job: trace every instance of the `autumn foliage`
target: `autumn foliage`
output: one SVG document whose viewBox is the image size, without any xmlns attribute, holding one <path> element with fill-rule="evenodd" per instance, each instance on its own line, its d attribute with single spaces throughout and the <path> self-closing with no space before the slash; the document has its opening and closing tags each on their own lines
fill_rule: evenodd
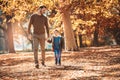
<svg viewBox="0 0 120 80">
<path fill-rule="evenodd" d="M 64 23 L 61 16 L 65 11 L 67 11 L 69 12 L 65 14 L 70 14 L 70 20 L 72 25 L 72 29 L 73 29 L 75 34 L 76 40 L 77 45 L 79 46 L 81 45 L 79 39 L 81 34 L 83 38 L 82 40 L 83 40 L 82 44 L 85 46 L 88 45 L 88 46 L 105 44 L 107 43 L 104 38 L 104 37 L 108 36 L 112 39 L 115 39 L 116 43 L 119 44 L 120 38 L 118 35 L 120 34 L 119 29 L 120 31 L 120 4 L 119 0 L 0 0 L 0 9 L 1 9 L 4 16 L 8 15 L 12 17 L 8 20 L 13 23 L 17 21 L 18 22 L 28 22 L 29 19 L 31 14 L 35 12 L 37 12 L 36 11 L 40 5 L 44 5 L 48 7 L 48 11 L 46 14 L 49 19 L 49 22 L 51 26 L 51 31 L 56 28 L 58 29 L 63 33 L 64 29 L 62 24 Z M 7 17 L 4 17 L 4 23 L 6 19 L 5 18 Z M 100 42 L 102 43 L 99 43 Z M 100 44 L 97 44 L 98 43 Z"/>
</svg>

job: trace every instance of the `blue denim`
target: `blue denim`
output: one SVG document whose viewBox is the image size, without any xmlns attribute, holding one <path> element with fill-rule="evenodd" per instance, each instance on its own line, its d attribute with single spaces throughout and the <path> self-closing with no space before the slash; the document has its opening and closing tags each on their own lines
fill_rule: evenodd
<svg viewBox="0 0 120 80">
<path fill-rule="evenodd" d="M 57 64 L 61 65 L 61 50 L 58 49 L 54 49 L 55 59 L 55 64 Z"/>
</svg>

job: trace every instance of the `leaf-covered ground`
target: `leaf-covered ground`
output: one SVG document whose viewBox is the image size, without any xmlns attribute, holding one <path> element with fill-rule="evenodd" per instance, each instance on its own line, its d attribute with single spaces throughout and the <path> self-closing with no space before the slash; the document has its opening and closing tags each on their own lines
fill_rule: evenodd
<svg viewBox="0 0 120 80">
<path fill-rule="evenodd" d="M 0 80 L 120 80 L 120 47 L 118 46 L 111 46 L 113 47 L 108 46 L 106 47 L 97 47 L 81 48 L 80 51 L 74 52 L 63 52 L 62 55 L 62 66 L 55 66 L 54 63 L 54 57 L 53 52 L 46 52 L 46 67 L 44 67 L 40 65 L 40 68 L 38 69 L 35 68 L 34 65 L 33 53 L 31 52 L 21 52 L 5 54 L 0 54 Z M 39 60 L 40 62 L 41 55 L 39 51 Z"/>
</svg>

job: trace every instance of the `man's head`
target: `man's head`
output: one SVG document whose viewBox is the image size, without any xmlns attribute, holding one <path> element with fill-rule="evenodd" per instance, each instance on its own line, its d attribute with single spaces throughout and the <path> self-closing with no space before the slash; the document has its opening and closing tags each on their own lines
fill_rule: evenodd
<svg viewBox="0 0 120 80">
<path fill-rule="evenodd" d="M 44 14 L 47 9 L 46 6 L 40 6 L 39 8 L 39 12 L 42 14 Z"/>
</svg>

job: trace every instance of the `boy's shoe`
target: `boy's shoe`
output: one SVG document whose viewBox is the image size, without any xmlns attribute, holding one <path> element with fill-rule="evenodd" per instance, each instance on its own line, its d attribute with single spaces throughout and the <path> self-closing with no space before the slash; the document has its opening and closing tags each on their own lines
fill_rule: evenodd
<svg viewBox="0 0 120 80">
<path fill-rule="evenodd" d="M 61 62 L 60 64 L 57 65 L 61 66 Z"/>
<path fill-rule="evenodd" d="M 39 64 L 37 64 L 34 66 L 38 69 L 39 68 Z"/>
<path fill-rule="evenodd" d="M 55 56 L 55 62 L 57 65 L 57 58 Z"/>
<path fill-rule="evenodd" d="M 55 62 L 55 65 L 57 65 L 57 62 Z"/>
</svg>

